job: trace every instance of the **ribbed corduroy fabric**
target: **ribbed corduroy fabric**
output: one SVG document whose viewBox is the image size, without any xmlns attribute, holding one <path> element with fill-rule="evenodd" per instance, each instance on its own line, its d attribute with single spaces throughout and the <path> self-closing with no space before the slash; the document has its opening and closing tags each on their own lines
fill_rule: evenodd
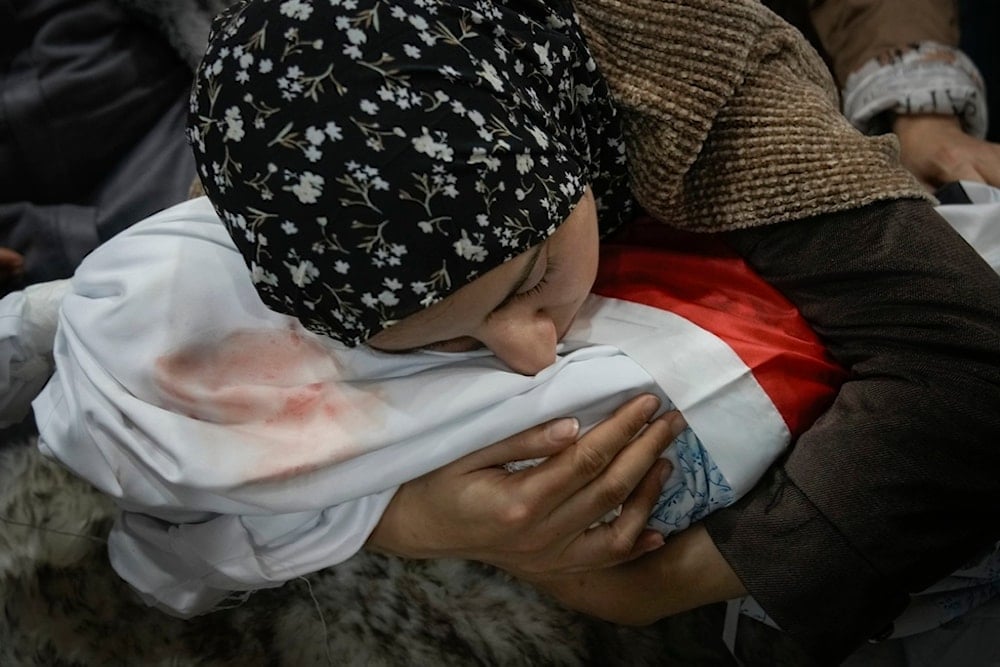
<svg viewBox="0 0 1000 667">
<path fill-rule="evenodd" d="M 574 0 L 591 49 L 623 111 L 632 189 L 639 203 L 654 216 L 674 226 L 695 231 L 719 231 L 758 226 L 851 209 L 881 200 L 929 197 L 898 162 L 898 144 L 893 136 L 865 137 L 852 128 L 840 113 L 833 81 L 820 57 L 797 31 L 755 0 Z"/>
</svg>

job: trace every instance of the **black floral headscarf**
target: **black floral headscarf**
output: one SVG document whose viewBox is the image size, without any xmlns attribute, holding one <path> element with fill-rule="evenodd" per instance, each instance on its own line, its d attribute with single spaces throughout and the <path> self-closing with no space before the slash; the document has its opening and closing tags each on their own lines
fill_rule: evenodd
<svg viewBox="0 0 1000 667">
<path fill-rule="evenodd" d="M 192 91 L 189 128 L 203 186 L 245 258 L 260 297 L 272 309 L 298 317 L 307 328 L 354 346 L 400 319 L 433 304 L 484 273 L 548 238 L 591 186 L 605 233 L 631 212 L 623 140 L 609 91 L 589 54 L 569 3 L 539 0 L 249 0 L 218 16 Z"/>
</svg>

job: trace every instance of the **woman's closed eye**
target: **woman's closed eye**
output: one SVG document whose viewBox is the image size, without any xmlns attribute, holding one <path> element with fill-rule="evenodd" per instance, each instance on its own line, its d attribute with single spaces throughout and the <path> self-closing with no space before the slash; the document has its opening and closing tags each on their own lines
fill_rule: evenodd
<svg viewBox="0 0 1000 667">
<path fill-rule="evenodd" d="M 543 291 L 548 282 L 550 276 L 554 270 L 554 265 L 550 257 L 546 259 L 543 273 L 534 284 L 513 295 L 512 300 L 524 299 L 538 294 Z"/>
<path fill-rule="evenodd" d="M 487 321 L 511 303 L 537 295 L 544 290 L 555 268 L 550 256 L 545 256 L 543 265 L 540 261 L 532 273 L 539 274 L 536 278 L 529 277 L 525 284 L 516 292 L 510 295 L 495 309 L 486 316 Z M 439 341 L 423 345 L 420 349 L 428 351 L 447 352 L 466 352 L 475 350 L 484 347 L 482 343 L 474 338 L 467 336 Z"/>
<path fill-rule="evenodd" d="M 463 337 L 461 338 L 439 341 L 421 346 L 420 350 L 451 353 L 468 352 L 473 351 L 484 347 L 480 341 L 470 337 Z"/>
</svg>

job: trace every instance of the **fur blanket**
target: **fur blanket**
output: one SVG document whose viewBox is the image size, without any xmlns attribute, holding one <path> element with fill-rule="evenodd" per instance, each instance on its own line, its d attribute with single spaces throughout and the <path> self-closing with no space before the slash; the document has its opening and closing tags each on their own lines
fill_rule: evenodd
<svg viewBox="0 0 1000 667">
<path fill-rule="evenodd" d="M 268 665 L 719 665 L 734 664 L 721 640 L 721 608 L 711 608 L 645 628 L 622 628 L 563 610 L 536 592 L 487 567 L 460 561 L 408 561 L 363 553 L 340 565 L 253 595 L 241 605 L 184 622 L 145 606 L 109 567 L 104 541 L 115 511 L 108 500 L 40 454 L 28 435 L 0 441 L 0 604 L 5 612 L 0 627 L 0 665 L 22 667 L 62 665 L 171 665 L 175 666 Z"/>
</svg>

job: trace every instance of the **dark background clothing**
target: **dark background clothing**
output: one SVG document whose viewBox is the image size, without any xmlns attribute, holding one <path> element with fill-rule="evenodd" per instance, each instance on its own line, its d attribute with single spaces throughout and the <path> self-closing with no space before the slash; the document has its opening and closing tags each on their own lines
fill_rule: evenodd
<svg viewBox="0 0 1000 667">
<path fill-rule="evenodd" d="M 183 133 L 190 70 L 161 35 L 111 0 L 0 0 L 0 243 L 25 255 L 24 285 L 69 276 L 84 256 L 101 242 L 142 218 L 184 198 L 194 176 L 194 164 Z"/>
<path fill-rule="evenodd" d="M 880 629 L 888 631 L 910 598 L 988 549 L 1000 538 L 1000 504 L 994 501 L 1000 491 L 1000 411 L 1000 278 L 925 201 L 899 200 L 805 220 L 728 233 L 728 240 L 764 278 L 791 299 L 826 344 L 831 355 L 852 373 L 831 408 L 801 437 L 783 462 L 771 468 L 749 495 L 703 520 L 717 547 L 770 616 L 819 662 L 836 664 Z M 810 545 L 790 554 L 788 544 Z"/>
<path fill-rule="evenodd" d="M 832 59 L 822 45 L 820 38 L 810 20 L 808 0 L 762 0 L 765 5 L 792 25 L 798 28 L 822 57 L 832 72 L 833 68 Z"/>
<path fill-rule="evenodd" d="M 1000 142 L 1000 34 L 1000 2 L 996 0 L 959 0 L 961 39 L 960 45 L 963 50 L 976 64 L 986 81 L 988 105 L 990 120 L 987 138 L 994 142 Z"/>
</svg>

